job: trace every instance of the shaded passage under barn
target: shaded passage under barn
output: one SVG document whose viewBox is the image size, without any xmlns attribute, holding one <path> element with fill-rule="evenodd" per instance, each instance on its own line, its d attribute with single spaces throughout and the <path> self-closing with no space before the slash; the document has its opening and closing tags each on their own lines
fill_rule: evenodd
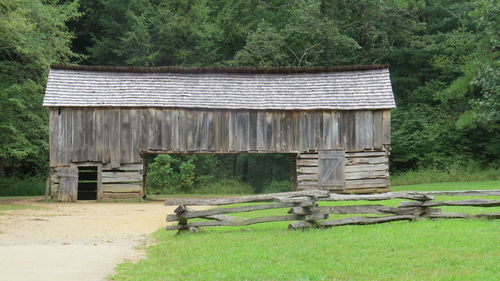
<svg viewBox="0 0 500 281">
<path fill-rule="evenodd" d="M 388 68 L 382 65 L 325 68 L 184 68 L 162 67 L 157 68 L 70 66 L 55 66 L 50 71 L 44 101 L 50 112 L 50 138 L 51 196 L 61 201 L 72 201 L 85 198 L 96 199 L 129 198 L 145 196 L 145 156 L 154 153 L 292 153 L 297 155 L 296 188 L 300 190 L 313 189 L 363 193 L 386 191 L 390 188 L 388 166 L 390 138 L 390 109 L 395 107 Z"/>
</svg>

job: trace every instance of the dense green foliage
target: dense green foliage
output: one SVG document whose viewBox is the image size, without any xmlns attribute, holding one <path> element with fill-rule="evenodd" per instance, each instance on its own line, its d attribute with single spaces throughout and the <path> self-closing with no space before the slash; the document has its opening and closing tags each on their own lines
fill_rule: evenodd
<svg viewBox="0 0 500 281">
<path fill-rule="evenodd" d="M 201 228 L 199 233 L 179 235 L 160 229 L 154 235 L 157 243 L 147 249 L 147 258 L 136 262 L 127 262 L 120 265 L 111 280 L 498 280 L 500 273 L 497 263 L 500 223 L 496 220 L 482 220 L 478 219 L 464 220 L 443 219 L 408 222 L 393 222 L 385 224 L 357 226 L 345 226 L 322 230 L 294 231 L 286 230 L 288 222 L 267 223 L 245 226 L 243 231 L 238 227 Z M 456 183 L 395 187 L 395 190 L 418 190 L 499 189 L 500 181 L 491 181 L 462 184 Z M 444 212 L 486 213 L 499 211 L 500 207 L 443 207 Z M 275 209 L 233 214 L 246 218 L 287 214 L 288 209 Z M 348 205 L 373 204 L 373 201 L 360 202 L 319 202 L 323 205 Z M 388 200 L 378 203 L 396 207 L 402 200 Z M 459 198 L 440 196 L 436 200 L 459 200 Z M 333 219 L 350 215 L 331 215 Z M 497 195 L 487 199 L 499 199 Z"/>
<path fill-rule="evenodd" d="M 497 0 L 271 0 L 267 1 L 253 0 L 180 0 L 174 1 L 148 0 L 12 0 L 0 2 L 0 144 L 0 177 L 43 176 L 47 174 L 48 153 L 47 112 L 41 106 L 47 71 L 50 64 L 66 62 L 99 65 L 135 65 L 148 66 L 169 65 L 192 66 L 227 65 L 271 66 L 321 66 L 354 64 L 389 63 L 398 107 L 393 113 L 393 144 L 391 167 L 396 172 L 423 168 L 446 169 L 448 165 L 471 165 L 498 168 L 500 147 L 500 79 L 499 60 L 500 6 Z M 280 179 L 271 179 L 265 169 L 256 168 L 250 163 L 262 161 L 262 156 L 242 156 L 238 161 L 223 161 L 234 165 L 211 166 L 227 170 L 196 174 L 193 187 L 205 179 L 229 177 L 249 184 L 257 191 L 272 182 L 288 180 L 290 173 Z M 233 173 L 235 164 L 248 162 L 248 175 Z M 219 156 L 210 156 L 202 161 L 220 162 Z M 274 166 L 282 159 L 270 158 L 267 165 Z"/>
<path fill-rule="evenodd" d="M 152 164 L 149 166 L 148 181 L 148 185 L 152 187 L 153 190 L 161 194 L 185 192 L 189 192 L 192 188 L 195 176 L 194 171 L 195 167 L 191 159 L 184 161 L 177 157 L 173 157 L 167 154 L 163 154 L 156 157 Z"/>
<path fill-rule="evenodd" d="M 25 0 L 0 1 L 0 109 L 0 173 L 0 177 L 4 175 L 38 175 L 47 173 L 48 151 L 48 123 L 47 112 L 41 105 L 46 77 L 50 64 L 67 61 L 78 56 L 69 48 L 73 37 L 66 26 L 66 22 L 78 16 L 77 3 L 59 4 L 55 1 Z"/>
</svg>

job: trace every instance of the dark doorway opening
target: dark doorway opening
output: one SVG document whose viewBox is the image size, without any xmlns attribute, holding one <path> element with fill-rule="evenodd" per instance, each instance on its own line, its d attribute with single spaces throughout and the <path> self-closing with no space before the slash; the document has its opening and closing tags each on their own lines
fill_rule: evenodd
<svg viewBox="0 0 500 281">
<path fill-rule="evenodd" d="M 86 166 L 82 167 L 78 167 L 78 191 L 77 200 L 97 200 L 98 173 L 98 168 L 95 166 Z"/>
</svg>

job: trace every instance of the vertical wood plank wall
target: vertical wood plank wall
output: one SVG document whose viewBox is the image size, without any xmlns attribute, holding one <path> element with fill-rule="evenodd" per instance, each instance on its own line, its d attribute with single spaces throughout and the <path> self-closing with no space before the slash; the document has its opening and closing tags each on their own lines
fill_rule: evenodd
<svg viewBox="0 0 500 281">
<path fill-rule="evenodd" d="M 57 198 L 62 181 L 58 175 L 60 170 L 70 166 L 97 163 L 102 167 L 100 174 L 102 183 L 99 197 L 103 199 L 140 197 L 144 194 L 142 178 L 143 170 L 142 153 L 234 153 L 243 152 L 266 153 L 297 153 L 297 189 L 309 189 L 325 188 L 341 192 L 374 192 L 385 191 L 389 187 L 388 160 L 387 146 L 390 142 L 390 110 L 364 110 L 342 111 L 325 110 L 313 111 L 263 111 L 241 110 L 213 110 L 146 108 L 50 108 L 50 164 L 56 173 L 52 176 L 51 194 L 53 198 Z M 337 188 L 323 187 L 318 181 L 318 150 L 335 150 L 346 151 L 345 181 L 343 186 Z"/>
<path fill-rule="evenodd" d="M 246 152 L 302 153 L 310 151 L 327 150 L 364 151 L 383 150 L 383 145 L 390 144 L 390 110 L 320 111 L 298 111 L 202 110 L 151 108 L 51 108 L 50 113 L 50 163 L 52 168 L 80 162 L 98 162 L 111 165 L 112 168 L 119 168 L 121 164 L 142 163 L 141 152 L 206 152 L 223 153 Z"/>
</svg>

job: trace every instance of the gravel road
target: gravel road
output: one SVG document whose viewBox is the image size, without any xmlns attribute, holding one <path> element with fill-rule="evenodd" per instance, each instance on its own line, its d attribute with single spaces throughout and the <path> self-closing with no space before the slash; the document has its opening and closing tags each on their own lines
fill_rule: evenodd
<svg viewBox="0 0 500 281">
<path fill-rule="evenodd" d="M 88 202 L 62 203 L 44 202 L 34 198 L 28 199 L 0 199 L 0 205 L 15 205 L 30 206 L 30 209 L 10 210 L 0 210 L 0 281 L 29 281 L 34 280 L 39 281 L 46 280 L 57 281 L 61 280 L 90 281 L 106 280 L 106 276 L 113 273 L 114 266 L 125 260 L 137 261 L 145 254 L 135 246 L 151 243 L 147 238 L 149 234 L 166 225 L 165 216 L 173 211 L 174 207 L 164 207 L 161 201 L 131 203 L 127 202 L 117 203 Z"/>
</svg>

